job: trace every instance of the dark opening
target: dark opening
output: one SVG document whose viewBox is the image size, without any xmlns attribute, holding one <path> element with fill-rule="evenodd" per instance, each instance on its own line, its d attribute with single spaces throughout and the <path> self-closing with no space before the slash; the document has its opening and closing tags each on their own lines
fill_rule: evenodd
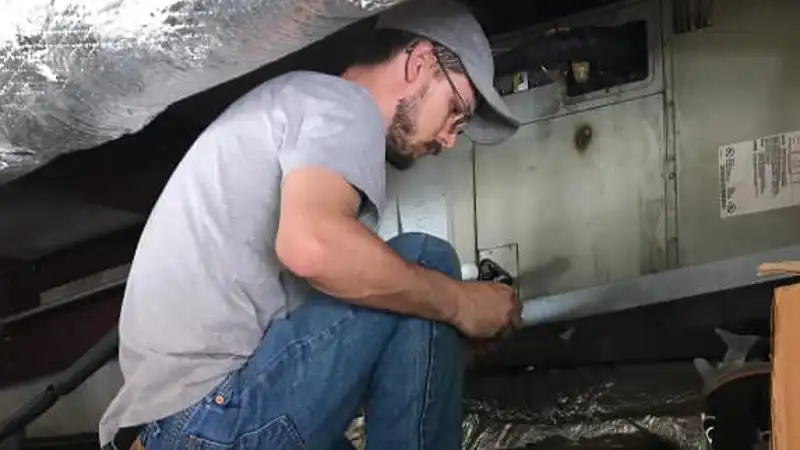
<svg viewBox="0 0 800 450">
<path fill-rule="evenodd" d="M 488 35 L 494 36 L 516 31 L 539 23 L 548 22 L 615 3 L 619 4 L 620 0 L 496 0 L 489 1 L 484 0 L 460 0 L 470 7 Z"/>
<path fill-rule="evenodd" d="M 616 26 L 588 26 L 569 29 L 559 29 L 550 34 L 529 40 L 496 57 L 497 88 L 503 95 L 531 89 L 560 80 L 565 82 L 568 96 L 572 97 L 607 89 L 617 86 L 646 79 L 649 73 L 647 21 L 639 20 Z"/>
</svg>

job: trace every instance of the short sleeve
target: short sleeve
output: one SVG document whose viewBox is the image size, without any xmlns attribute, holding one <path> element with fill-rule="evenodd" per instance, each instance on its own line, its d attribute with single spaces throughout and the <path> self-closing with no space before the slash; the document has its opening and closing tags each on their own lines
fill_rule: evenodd
<svg viewBox="0 0 800 450">
<path fill-rule="evenodd" d="M 381 209 L 385 193 L 385 138 L 382 121 L 377 107 L 366 91 L 352 83 L 338 78 L 320 74 L 290 83 L 281 96 L 286 99 L 286 132 L 278 156 L 284 177 L 298 168 L 308 166 L 320 166 L 339 174 L 370 201 L 376 210 Z"/>
</svg>

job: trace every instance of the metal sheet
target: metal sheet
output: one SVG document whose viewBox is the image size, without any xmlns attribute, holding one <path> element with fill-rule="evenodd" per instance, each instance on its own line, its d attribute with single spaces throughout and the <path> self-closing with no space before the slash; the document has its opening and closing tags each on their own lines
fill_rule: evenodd
<svg viewBox="0 0 800 450">
<path fill-rule="evenodd" d="M 795 25 L 800 17 L 800 3 L 794 0 L 772 0 L 768 2 L 752 2 L 745 0 L 715 0 L 713 26 L 702 31 L 670 37 L 669 45 L 672 51 L 676 119 L 679 240 L 680 266 L 688 266 L 800 243 L 800 235 L 797 231 L 800 220 L 800 208 L 792 207 L 722 219 L 720 212 L 720 184 L 718 147 L 726 144 L 751 140 L 764 136 L 800 129 L 800 108 L 796 107 L 800 94 L 800 80 L 796 75 L 800 69 L 800 41 L 796 37 Z"/>
<path fill-rule="evenodd" d="M 690 297 L 708 293 L 751 285 L 768 280 L 780 279 L 785 277 L 759 277 L 757 273 L 758 266 L 763 262 L 770 261 L 800 260 L 800 246 L 791 246 L 721 261 L 677 269 L 586 289 L 538 298 L 531 298 L 524 302 L 523 313 L 523 321 L 526 326 L 530 326 L 608 313 Z"/>
<path fill-rule="evenodd" d="M 405 171 L 398 171 L 387 167 L 387 201 L 382 212 L 379 227 L 379 234 L 385 239 L 389 239 L 401 231 L 406 232 L 424 232 L 446 240 L 450 239 L 447 202 L 448 192 L 448 177 L 442 176 L 446 169 L 442 158 L 431 158 Z"/>
<path fill-rule="evenodd" d="M 404 231 L 424 231 L 449 240 L 455 247 L 463 263 L 476 262 L 476 251 L 474 225 L 473 148 L 471 141 L 461 137 L 453 148 L 436 157 L 427 157 L 411 169 L 401 172 L 390 169 L 387 173 L 387 202 L 382 212 L 379 233 L 383 239 L 389 239 L 398 233 L 401 224 Z"/>
<path fill-rule="evenodd" d="M 476 198 L 478 247 L 484 249 L 516 242 L 519 247 L 520 292 L 523 297 L 533 297 L 604 284 L 662 270 L 666 267 L 664 203 L 665 199 L 662 95 L 651 96 L 525 126 L 502 147 L 476 147 Z M 574 136 L 587 126 L 591 128 L 591 139 L 584 151 L 576 149 Z"/>
</svg>

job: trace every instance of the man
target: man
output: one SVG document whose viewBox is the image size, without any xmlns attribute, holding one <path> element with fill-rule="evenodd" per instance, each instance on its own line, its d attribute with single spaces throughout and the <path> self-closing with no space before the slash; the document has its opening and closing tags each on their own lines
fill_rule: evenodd
<svg viewBox="0 0 800 450">
<path fill-rule="evenodd" d="M 518 125 L 493 89 L 493 61 L 485 35 L 466 9 L 449 1 L 410 1 L 383 14 L 374 37 L 342 76 L 296 71 L 268 81 L 238 100 L 198 138 L 167 184 L 145 227 L 129 277 L 120 320 L 120 364 L 126 382 L 100 421 L 101 444 L 119 448 L 121 429 L 135 429 L 146 450 L 182 448 L 348 449 L 343 432 L 361 408 L 366 412 L 367 447 L 377 449 L 457 449 L 461 438 L 461 339 L 495 339 L 519 323 L 519 307 L 510 288 L 499 284 L 459 281 L 459 260 L 450 244 L 423 234 L 402 235 L 385 244 L 374 232 L 383 200 L 385 160 L 404 168 L 414 159 L 451 147 L 460 131 L 482 142 L 498 142 L 512 134 Z"/>
</svg>

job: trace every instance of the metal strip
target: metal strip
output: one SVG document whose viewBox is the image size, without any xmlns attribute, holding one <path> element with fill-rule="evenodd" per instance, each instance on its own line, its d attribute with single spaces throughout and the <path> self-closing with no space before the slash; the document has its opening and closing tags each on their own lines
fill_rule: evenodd
<svg viewBox="0 0 800 450">
<path fill-rule="evenodd" d="M 87 297 L 118 287 L 123 286 L 127 281 L 127 275 L 126 277 L 112 280 L 94 287 L 69 296 L 52 303 L 28 310 L 0 319 L 0 330 L 2 330 L 3 325 L 20 321 L 46 312 L 64 307 L 72 303 L 82 301 Z"/>
<path fill-rule="evenodd" d="M 523 321 L 526 326 L 530 326 L 597 315 L 676 300 L 693 296 L 751 285 L 766 281 L 780 279 L 786 276 L 759 276 L 757 272 L 760 263 L 774 261 L 800 260 L 800 245 L 796 245 L 725 260 L 667 271 L 586 289 L 525 300 L 523 307 Z"/>
</svg>

